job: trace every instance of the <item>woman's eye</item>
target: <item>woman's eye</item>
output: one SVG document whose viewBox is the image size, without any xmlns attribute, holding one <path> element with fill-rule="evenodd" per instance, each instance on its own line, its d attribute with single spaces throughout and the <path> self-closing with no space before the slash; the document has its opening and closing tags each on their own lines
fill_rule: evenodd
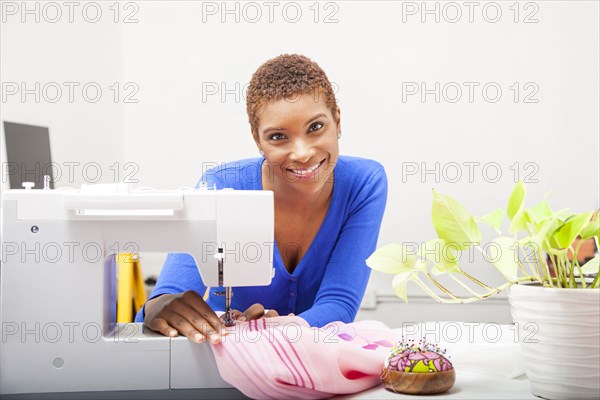
<svg viewBox="0 0 600 400">
<path fill-rule="evenodd" d="M 316 122 L 312 124 L 309 129 L 309 132 L 314 132 L 320 129 L 324 126 L 324 124 L 320 122 Z"/>
<path fill-rule="evenodd" d="M 269 139 L 273 141 L 278 141 L 283 139 L 286 137 L 282 134 L 280 133 L 276 133 L 272 135 L 270 135 Z"/>
</svg>

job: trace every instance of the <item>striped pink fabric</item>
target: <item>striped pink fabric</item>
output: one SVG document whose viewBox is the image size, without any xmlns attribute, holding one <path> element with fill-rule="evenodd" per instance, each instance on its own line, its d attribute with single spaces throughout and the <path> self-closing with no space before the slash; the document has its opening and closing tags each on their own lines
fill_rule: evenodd
<svg viewBox="0 0 600 400">
<path fill-rule="evenodd" d="M 365 321 L 349 324 L 334 322 L 322 328 L 312 328 L 300 317 L 278 317 L 239 323 L 228 329 L 228 334 L 222 344 L 212 346 L 221 377 L 248 397 L 260 399 L 277 399 L 286 398 L 308 399 L 325 398 L 340 394 L 354 393 L 365 390 L 379 384 L 384 358 L 398 339 L 386 325 L 376 321 Z"/>
</svg>

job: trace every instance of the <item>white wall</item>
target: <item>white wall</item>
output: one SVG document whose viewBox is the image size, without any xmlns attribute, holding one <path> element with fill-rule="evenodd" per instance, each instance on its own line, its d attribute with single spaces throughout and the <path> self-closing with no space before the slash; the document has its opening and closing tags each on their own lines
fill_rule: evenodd
<svg viewBox="0 0 600 400">
<path fill-rule="evenodd" d="M 121 14 L 134 13 L 139 22 L 89 26 L 9 23 L 2 26 L 2 81 L 69 79 L 130 82 L 139 88 L 132 103 L 42 105 L 14 102 L 3 103 L 2 119 L 50 125 L 55 159 L 98 160 L 132 163 L 139 185 L 166 188 L 194 185 L 204 165 L 257 155 L 251 139 L 241 90 L 257 67 L 266 60 L 281 53 L 303 53 L 318 62 L 338 88 L 337 94 L 342 113 L 341 153 L 377 159 L 387 168 L 390 195 L 379 242 L 420 242 L 435 237 L 430 220 L 431 188 L 456 196 L 477 216 L 505 204 L 518 172 L 521 178 L 528 178 L 530 204 L 551 190 L 549 201 L 554 208 L 570 207 L 581 211 L 599 206 L 599 39 L 598 2 L 521 1 L 517 24 L 511 2 L 479 2 L 469 23 L 469 9 L 459 1 L 463 18 L 452 24 L 456 9 L 443 3 L 429 2 L 427 8 L 440 7 L 441 19 L 436 24 L 434 15 L 408 14 L 422 2 L 321 2 L 316 24 L 313 2 L 295 2 L 303 13 L 298 23 L 290 23 L 296 7 L 278 3 L 270 23 L 266 4 L 258 1 L 263 18 L 252 24 L 256 8 L 232 2 L 226 6 L 236 13 L 223 15 L 222 3 L 139 1 Z M 463 90 L 461 100 L 451 103 L 451 90 L 436 103 L 432 94 L 423 102 L 417 94 L 403 99 L 403 88 L 424 82 L 429 89 L 455 81 Z M 391 294 L 390 277 L 374 274 L 371 289 L 382 295 Z M 502 95 L 497 102 L 485 101 L 481 88 L 488 83 L 501 87 Z M 413 165 L 432 169 L 440 162 L 440 174 L 402 176 Z M 222 84 L 233 92 L 221 99 L 222 91 L 213 96 L 202 89 Z M 464 81 L 478 83 L 471 103 Z M 470 183 L 466 163 L 480 162 Z M 454 172 L 451 162 L 461 166 L 462 178 L 453 184 Z M 503 12 L 498 23 L 487 22 L 495 18 L 495 4 Z M 520 98 L 515 103 L 513 83 L 519 82 Z M 422 307 L 425 318 L 433 304 L 424 300 Z M 482 276 L 493 283 L 499 277 L 487 271 Z M 501 178 L 494 183 L 494 164 L 500 168 Z M 336 23 L 324 23 L 325 16 L 333 12 Z M 535 87 L 534 103 L 523 102 Z M 479 257 L 469 269 L 482 267 Z M 480 316 L 486 314 L 485 304 L 480 304 Z M 523 23 L 526 16 L 538 23 Z"/>
<path fill-rule="evenodd" d="M 55 171 L 55 187 L 73 186 L 78 187 L 83 183 L 111 182 L 115 163 L 122 161 L 123 122 L 122 117 L 127 108 L 120 102 L 116 102 L 110 87 L 116 82 L 122 82 L 122 33 L 121 24 L 116 24 L 109 13 L 109 3 L 99 4 L 100 14 L 98 22 L 87 22 L 97 20 L 94 6 L 83 9 L 86 3 L 79 3 L 72 11 L 70 23 L 69 8 L 61 2 L 53 2 L 60 7 L 47 7 L 44 2 L 15 2 L 3 1 L 1 6 L 2 20 L 0 27 L 0 79 L 2 83 L 2 94 L 0 116 L 1 120 L 49 127 L 53 162 L 57 163 Z M 8 179 L 3 168 L 2 189 L 8 189 Z M 32 92 L 23 96 L 23 88 Z M 100 87 L 101 92 L 96 92 L 95 87 Z M 5 154 L 3 142 L 2 151 L 4 158 Z"/>
</svg>

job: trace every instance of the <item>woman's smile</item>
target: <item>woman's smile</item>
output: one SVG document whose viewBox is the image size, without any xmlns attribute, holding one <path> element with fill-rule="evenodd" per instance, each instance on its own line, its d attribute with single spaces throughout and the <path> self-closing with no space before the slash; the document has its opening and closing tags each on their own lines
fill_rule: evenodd
<svg viewBox="0 0 600 400">
<path fill-rule="evenodd" d="M 296 178 L 306 180 L 310 179 L 318 175 L 321 171 L 326 159 L 322 159 L 321 161 L 315 163 L 307 168 L 303 167 L 287 168 L 287 171 L 291 172 Z"/>
</svg>

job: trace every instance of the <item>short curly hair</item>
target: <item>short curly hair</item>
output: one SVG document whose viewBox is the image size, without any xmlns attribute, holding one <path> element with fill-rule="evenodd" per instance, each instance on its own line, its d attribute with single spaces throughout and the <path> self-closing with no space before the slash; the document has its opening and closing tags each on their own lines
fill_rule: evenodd
<svg viewBox="0 0 600 400">
<path fill-rule="evenodd" d="M 258 115 L 259 110 L 265 103 L 285 99 L 292 99 L 304 94 L 313 93 L 318 100 L 322 95 L 326 103 L 330 108 L 335 119 L 336 115 L 337 101 L 331 84 L 325 73 L 317 63 L 302 55 L 294 54 L 284 54 L 267 61 L 259 67 L 252 77 L 246 93 L 247 112 L 253 135 L 257 133 L 259 120 Z"/>
</svg>

